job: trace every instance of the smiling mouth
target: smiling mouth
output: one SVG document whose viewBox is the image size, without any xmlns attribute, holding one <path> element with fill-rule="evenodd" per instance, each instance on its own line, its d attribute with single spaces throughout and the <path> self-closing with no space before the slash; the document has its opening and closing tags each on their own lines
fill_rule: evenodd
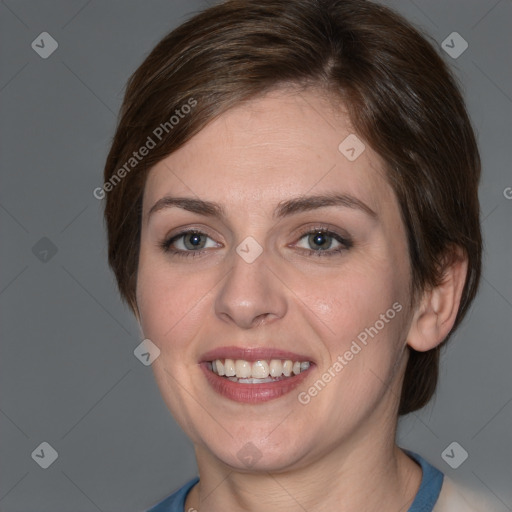
<svg viewBox="0 0 512 512">
<path fill-rule="evenodd" d="M 289 359 L 277 359 L 249 361 L 240 359 L 227 359 L 216 359 L 206 363 L 207 368 L 216 375 L 232 382 L 243 384 L 260 384 L 276 382 L 288 379 L 308 370 L 312 363 L 309 361 L 293 361 Z"/>
</svg>

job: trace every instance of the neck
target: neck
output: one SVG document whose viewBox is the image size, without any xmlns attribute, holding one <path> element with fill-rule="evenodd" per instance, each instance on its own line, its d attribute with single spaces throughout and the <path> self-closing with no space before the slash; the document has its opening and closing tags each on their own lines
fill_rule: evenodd
<svg viewBox="0 0 512 512">
<path fill-rule="evenodd" d="M 352 512 L 364 510 L 395 511 L 406 512 L 413 501 L 421 482 L 421 468 L 395 445 L 396 420 L 385 423 L 368 420 L 345 443 L 327 448 L 312 461 L 276 472 L 266 471 L 242 472 L 226 465 L 206 450 L 196 447 L 196 455 L 199 467 L 200 481 L 188 495 L 185 510 L 194 509 L 200 512 L 209 512 L 221 510 L 236 510 L 252 512 L 268 509 L 278 512 L 295 512 L 299 510 Z M 379 424 L 379 428 L 371 427 Z M 387 404 L 380 404 L 385 408 Z"/>
</svg>

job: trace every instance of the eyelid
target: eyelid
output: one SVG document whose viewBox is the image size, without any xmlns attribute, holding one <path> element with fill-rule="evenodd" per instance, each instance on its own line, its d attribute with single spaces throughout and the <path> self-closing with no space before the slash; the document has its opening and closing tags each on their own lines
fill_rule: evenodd
<svg viewBox="0 0 512 512">
<path fill-rule="evenodd" d="M 339 233 L 340 229 L 328 224 L 316 224 L 308 227 L 303 227 L 296 231 L 295 237 L 296 241 L 288 245 L 288 247 L 295 247 L 302 252 L 317 256 L 332 256 L 349 249 L 354 245 L 351 236 L 347 233 Z M 225 246 L 221 243 L 216 241 L 214 237 L 209 234 L 207 229 L 196 227 L 182 227 L 179 231 L 166 236 L 158 245 L 165 252 L 180 256 L 199 256 L 211 250 L 212 247 L 195 250 L 185 250 L 172 248 L 172 244 L 186 235 L 191 234 L 199 234 L 205 236 L 217 244 L 217 248 Z M 304 237 L 319 232 L 323 233 L 331 237 L 339 243 L 340 247 L 333 249 L 314 250 L 296 247 L 299 241 Z"/>
<path fill-rule="evenodd" d="M 352 237 L 346 231 L 329 224 L 315 224 L 309 226 L 300 228 L 296 231 L 294 236 L 298 240 L 309 234 L 313 234 L 319 232 L 327 234 L 344 244 L 351 247 L 353 243 Z"/>
<path fill-rule="evenodd" d="M 195 225 L 185 225 L 179 226 L 173 229 L 164 236 L 164 239 L 168 240 L 189 233 L 197 233 L 202 234 L 215 240 L 220 237 L 217 232 L 206 226 L 201 224 L 197 224 Z"/>
<path fill-rule="evenodd" d="M 180 249 L 174 249 L 170 246 L 178 240 L 188 234 L 198 234 L 203 235 L 217 244 L 217 246 L 223 246 L 223 244 L 217 241 L 205 228 L 191 227 L 184 227 L 175 232 L 165 236 L 157 245 L 166 252 L 185 256 L 190 255 L 198 255 L 211 250 L 211 248 L 201 249 L 194 251 L 187 251 Z"/>
</svg>

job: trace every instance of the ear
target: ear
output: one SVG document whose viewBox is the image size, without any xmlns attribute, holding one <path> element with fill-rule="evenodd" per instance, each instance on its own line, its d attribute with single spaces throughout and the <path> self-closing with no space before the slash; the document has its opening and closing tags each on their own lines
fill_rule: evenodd
<svg viewBox="0 0 512 512">
<path fill-rule="evenodd" d="M 460 248 L 454 248 L 444 259 L 442 280 L 438 285 L 424 291 L 421 299 L 415 311 L 407 339 L 407 344 L 416 351 L 423 352 L 434 348 L 444 341 L 453 327 L 458 311 L 462 293 L 466 279 L 468 263 L 467 257 Z"/>
</svg>

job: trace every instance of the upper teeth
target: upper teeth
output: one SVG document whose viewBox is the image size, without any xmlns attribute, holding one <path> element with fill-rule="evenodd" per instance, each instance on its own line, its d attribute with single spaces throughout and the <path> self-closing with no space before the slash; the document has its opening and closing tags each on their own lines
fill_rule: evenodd
<svg viewBox="0 0 512 512">
<path fill-rule="evenodd" d="M 288 378 L 292 373 L 296 375 L 308 369 L 310 365 L 309 361 L 301 362 L 297 361 L 273 359 L 269 361 L 265 360 L 252 361 L 227 359 L 223 360 L 217 359 L 212 362 L 212 371 L 220 376 L 235 377 L 244 379 L 251 378 L 264 379 L 268 377 L 280 377 L 283 375 Z"/>
</svg>

